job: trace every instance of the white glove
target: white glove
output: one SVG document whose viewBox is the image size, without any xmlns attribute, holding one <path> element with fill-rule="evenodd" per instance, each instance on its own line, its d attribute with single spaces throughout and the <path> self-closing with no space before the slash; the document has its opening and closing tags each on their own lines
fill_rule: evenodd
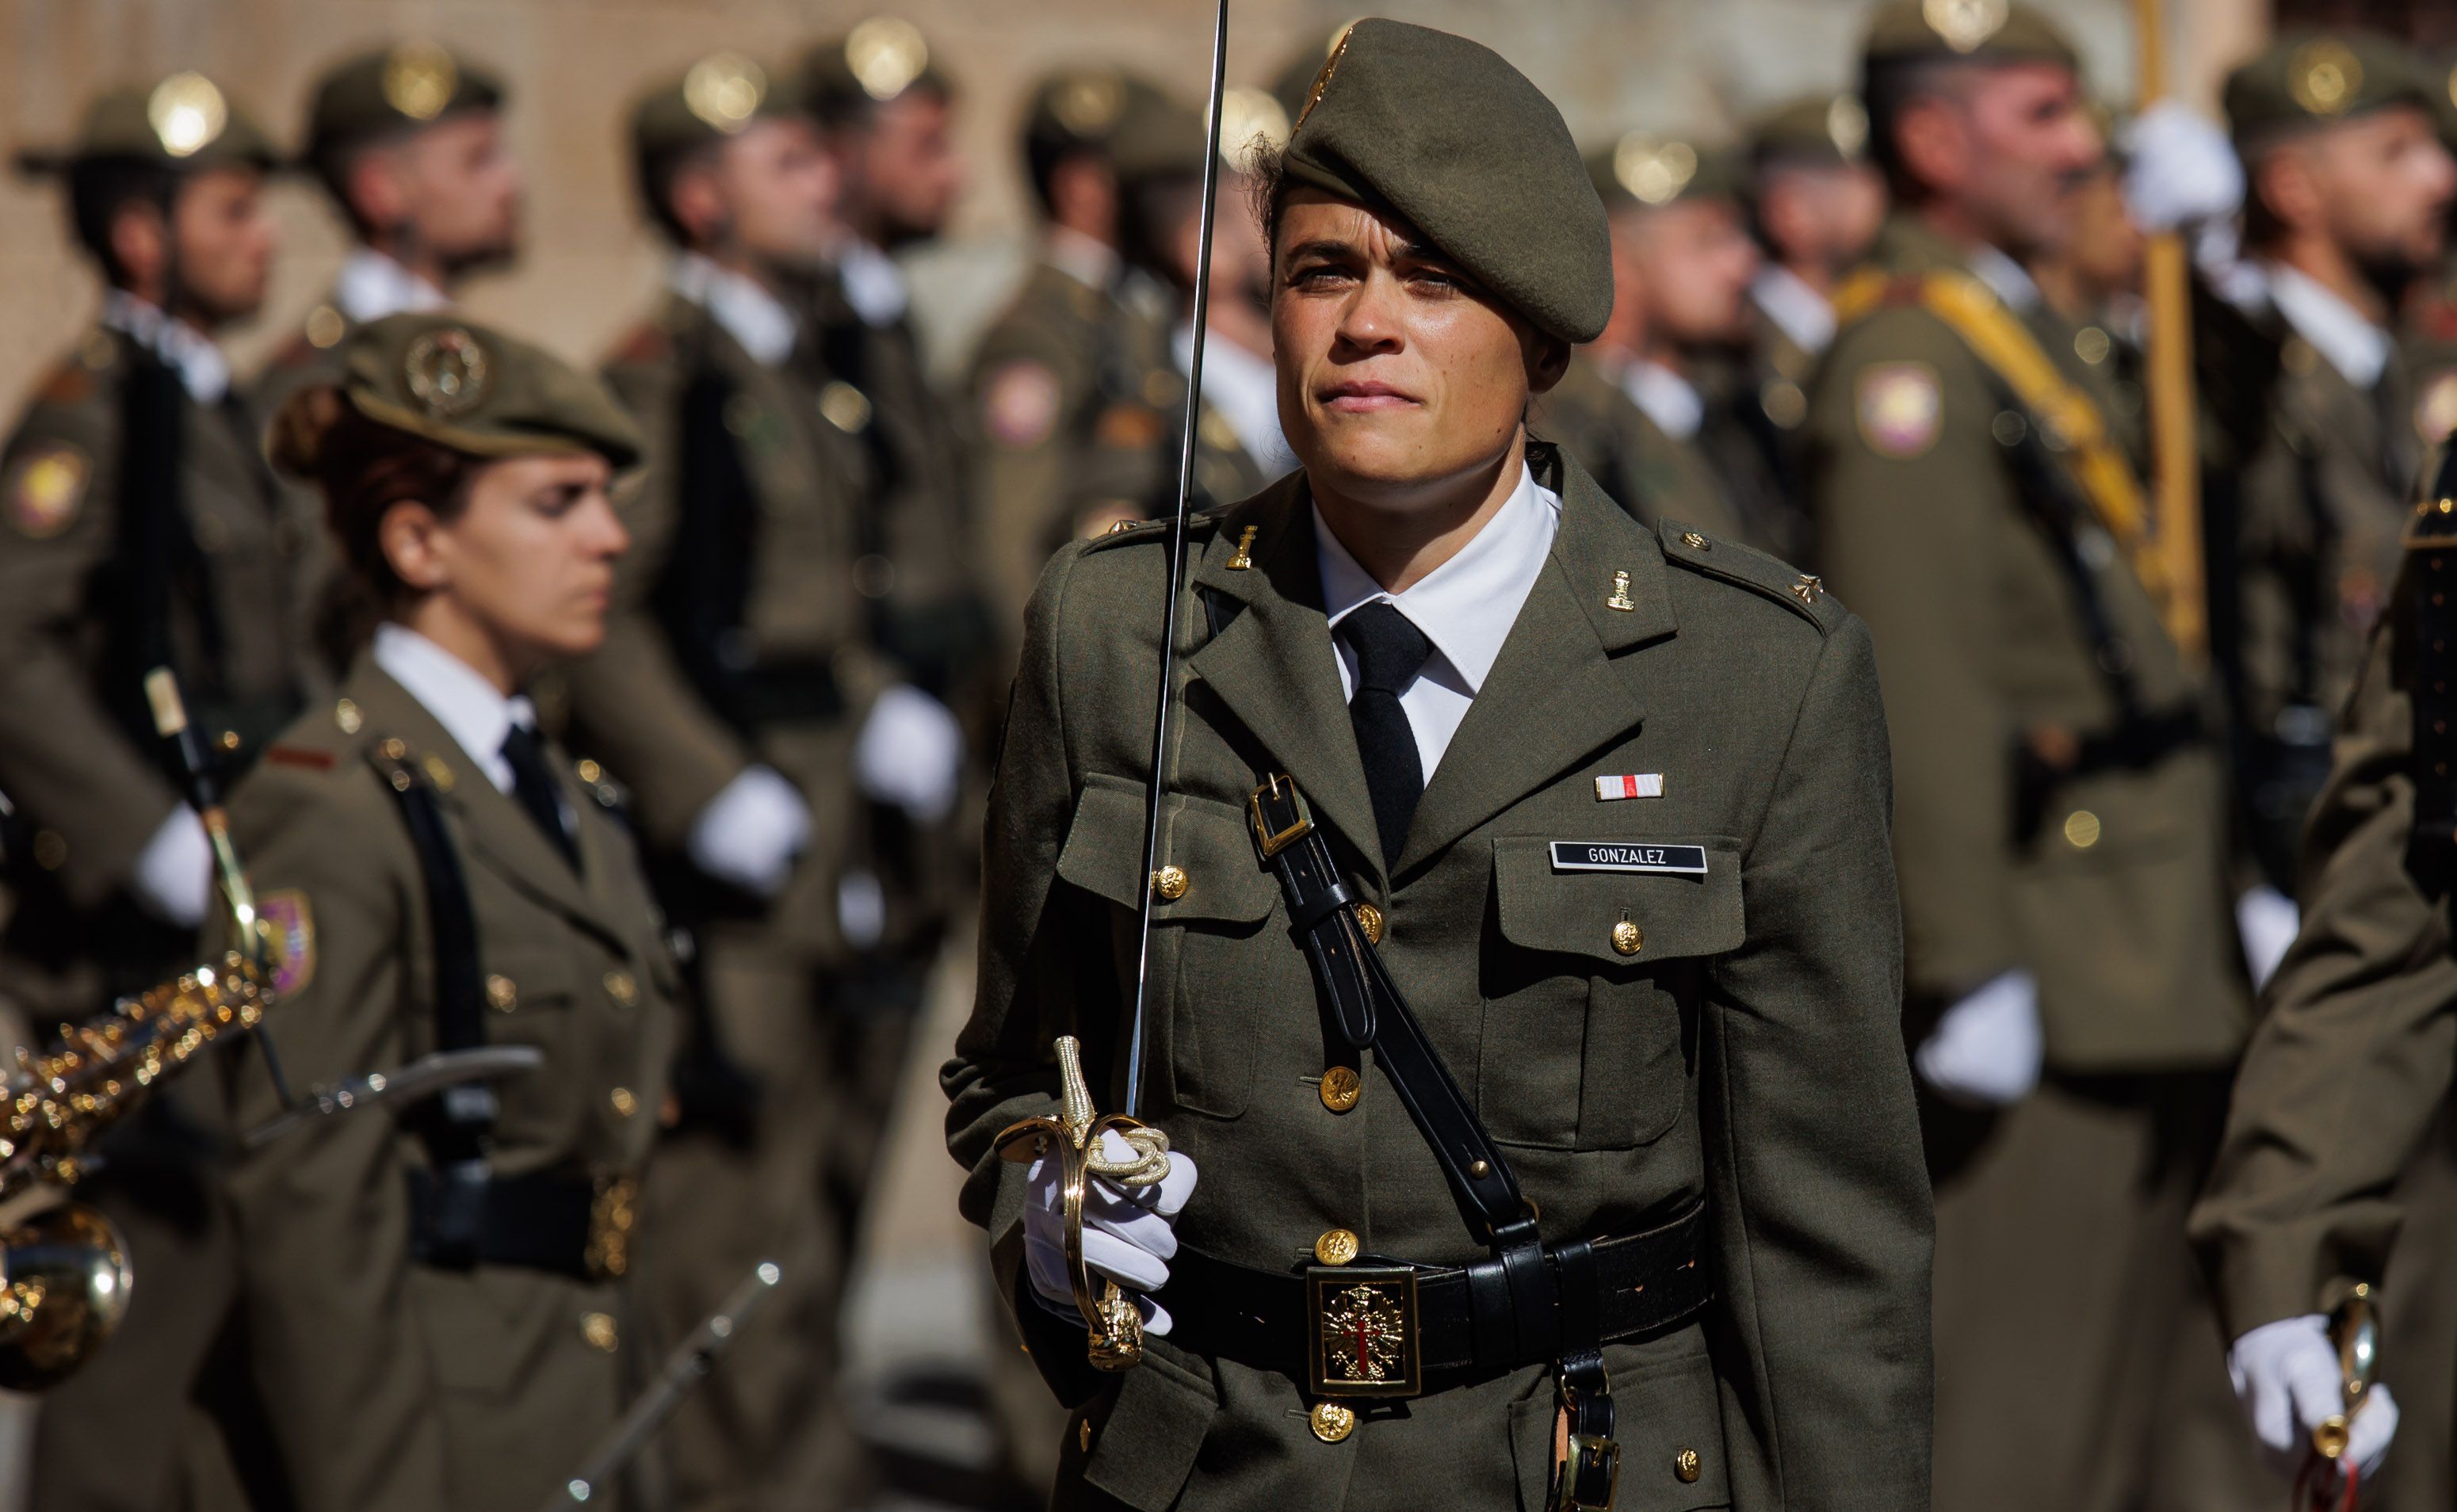
<svg viewBox="0 0 2457 1512">
<path fill-rule="evenodd" d="M 2254 987 L 2258 990 L 2270 979 L 2300 930 L 2300 915 L 2296 902 L 2275 889 L 2262 884 L 2247 891 L 2237 900 L 2236 912 L 2240 941 Z"/>
<path fill-rule="evenodd" d="M 2158 233 L 2224 219 L 2234 215 L 2244 198 L 2245 180 L 2238 155 L 2224 131 L 2176 99 L 2154 103 L 2125 128 L 2119 141 L 2130 160 L 2124 178 L 2124 198 L 2135 220 L 2145 232 Z"/>
<path fill-rule="evenodd" d="M 879 694 L 856 741 L 855 767 L 861 790 L 870 798 L 902 807 L 917 821 L 933 824 L 952 812 L 957 795 L 963 753 L 962 732 L 953 714 L 939 701 L 908 685 L 897 684 Z"/>
<path fill-rule="evenodd" d="M 784 886 L 795 861 L 809 840 L 812 820 L 808 807 L 797 789 L 772 768 L 756 764 L 742 771 L 702 809 L 693 821 L 687 841 L 688 856 L 700 870 L 763 899 L 774 898 Z"/>
<path fill-rule="evenodd" d="M 130 888 L 142 907 L 159 921 L 185 930 L 201 926 L 212 900 L 214 863 L 211 843 L 201 821 L 194 810 L 182 803 L 169 814 L 136 858 Z"/>
<path fill-rule="evenodd" d="M 2252 1329 L 2235 1340 L 2227 1358 L 2234 1388 L 2266 1460 L 2281 1476 L 2293 1480 L 2312 1455 L 2310 1432 L 2324 1419 L 2344 1410 L 2338 1351 L 2327 1336 L 2327 1318 L 2316 1314 L 2283 1319 Z M 2365 1395 L 2365 1404 L 2351 1421 L 2349 1442 L 2342 1462 L 2354 1464 L 2364 1481 L 2374 1476 L 2388 1448 L 2400 1419 L 2396 1404 L 2386 1387 L 2375 1385 Z"/>
<path fill-rule="evenodd" d="M 1149 1295 L 1167 1284 L 1177 1244 L 1172 1224 L 1196 1189 L 1197 1170 L 1189 1156 L 1171 1150 L 1169 1174 L 1152 1186 L 1124 1189 L 1096 1176 L 1089 1182 L 1084 1205 L 1084 1255 L 1087 1269 L 1138 1295 L 1146 1334 L 1167 1336 L 1172 1319 Z M 1053 1313 L 1080 1322 L 1064 1258 L 1063 1206 L 1058 1163 L 1043 1154 L 1028 1168 L 1024 1213 L 1027 1270 L 1037 1297 Z M 1133 1150 L 1113 1129 L 1103 1134 L 1103 1154 L 1120 1162 L 1134 1158 Z"/>
<path fill-rule="evenodd" d="M 1917 1048 L 1912 1058 L 1920 1076 L 1948 1100 L 1974 1107 L 2006 1107 L 2020 1101 L 2037 1086 L 2043 1066 L 2043 1038 L 2034 978 L 2019 968 L 2002 973 L 1947 1008 L 1930 1036 Z"/>
</svg>

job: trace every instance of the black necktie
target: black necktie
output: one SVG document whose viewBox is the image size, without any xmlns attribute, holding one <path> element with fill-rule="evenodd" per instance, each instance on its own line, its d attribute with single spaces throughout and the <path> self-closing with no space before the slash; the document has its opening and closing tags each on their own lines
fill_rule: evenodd
<svg viewBox="0 0 2457 1512">
<path fill-rule="evenodd" d="M 1400 697 L 1431 652 L 1431 642 L 1401 611 L 1385 600 L 1360 607 L 1341 622 L 1339 633 L 1357 654 L 1356 686 L 1350 704 L 1352 724 L 1368 784 L 1386 863 L 1394 864 L 1401 852 L 1425 781 L 1418 747 Z"/>
<path fill-rule="evenodd" d="M 507 732 L 501 750 L 513 774 L 513 795 L 576 873 L 579 867 L 576 846 L 566 825 L 556 784 L 548 769 L 537 732 L 517 722 Z"/>
</svg>

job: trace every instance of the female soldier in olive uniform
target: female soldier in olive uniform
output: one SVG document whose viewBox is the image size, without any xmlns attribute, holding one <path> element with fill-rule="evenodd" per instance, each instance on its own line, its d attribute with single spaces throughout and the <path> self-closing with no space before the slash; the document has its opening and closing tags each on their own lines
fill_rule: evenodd
<svg viewBox="0 0 2457 1512">
<path fill-rule="evenodd" d="M 610 474 L 637 456 L 634 431 L 605 389 L 540 352 L 444 315 L 399 315 L 352 335 L 342 385 L 302 389 L 276 420 L 276 460 L 321 488 L 340 546 L 381 621 L 333 702 L 292 727 L 233 800 L 234 828 L 279 939 L 285 1068 L 299 1087 L 391 1069 L 426 1052 L 487 1044 L 538 1046 L 543 1067 L 489 1086 L 470 1083 L 402 1110 L 367 1108 L 315 1122 L 246 1157 L 234 1175 L 255 1364 L 297 1505 L 305 1512 L 527 1512 L 576 1470 L 637 1378 L 618 1280 L 630 1263 L 630 1192 L 652 1141 L 671 1043 L 672 965 L 608 783 L 543 744 L 520 687 L 547 663 L 594 648 L 624 532 L 606 497 Z M 276 1091 L 253 1059 L 234 1072 L 235 1124 L 250 1129 L 280 1109 Z"/>
</svg>

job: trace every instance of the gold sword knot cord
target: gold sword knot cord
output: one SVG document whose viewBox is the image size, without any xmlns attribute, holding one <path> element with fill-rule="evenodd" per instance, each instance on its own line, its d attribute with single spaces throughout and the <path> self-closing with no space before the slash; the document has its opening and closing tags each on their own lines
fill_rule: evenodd
<svg viewBox="0 0 2457 1512">
<path fill-rule="evenodd" d="M 1099 1177 L 1125 1189 L 1158 1185 L 1170 1171 L 1169 1144 L 1165 1131 L 1125 1115 L 1098 1115 L 1081 1067 L 1079 1041 L 1063 1035 L 1054 1042 L 1061 1078 L 1060 1114 L 1019 1121 L 1001 1131 L 994 1144 L 1001 1159 L 1022 1164 L 1054 1153 L 1059 1162 L 1066 1267 L 1078 1310 L 1087 1326 L 1087 1357 L 1097 1368 L 1121 1372 L 1141 1362 L 1143 1323 L 1136 1302 L 1125 1290 L 1104 1276 L 1097 1292 L 1082 1253 L 1084 1207 L 1092 1178 Z M 1129 1149 L 1129 1158 L 1112 1159 L 1104 1150 L 1105 1136 L 1114 1132 Z"/>
</svg>

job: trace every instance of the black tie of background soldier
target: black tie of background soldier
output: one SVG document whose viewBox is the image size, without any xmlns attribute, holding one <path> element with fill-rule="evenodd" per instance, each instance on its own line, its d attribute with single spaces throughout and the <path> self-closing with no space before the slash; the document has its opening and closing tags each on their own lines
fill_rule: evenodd
<svg viewBox="0 0 2457 1512">
<path fill-rule="evenodd" d="M 580 868 L 574 840 L 566 825 L 556 784 L 547 765 L 536 730 L 517 722 L 509 728 L 501 749 L 513 773 L 513 795 L 576 873 Z"/>
<path fill-rule="evenodd" d="M 1358 609 L 1342 621 L 1338 632 L 1357 654 L 1356 687 L 1350 703 L 1352 725 L 1368 784 L 1386 864 L 1396 864 L 1426 781 L 1419 751 L 1399 694 L 1414 678 L 1431 652 L 1430 640 L 1394 605 L 1378 600 Z"/>
</svg>

